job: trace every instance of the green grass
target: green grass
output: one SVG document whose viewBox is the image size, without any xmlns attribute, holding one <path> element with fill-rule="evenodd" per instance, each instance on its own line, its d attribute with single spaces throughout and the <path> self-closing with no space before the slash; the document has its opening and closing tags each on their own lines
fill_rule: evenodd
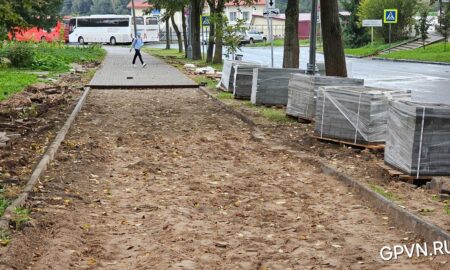
<svg viewBox="0 0 450 270">
<path fill-rule="evenodd" d="M 199 75 L 195 77 L 194 76 L 194 81 L 200 85 L 204 85 L 208 87 L 208 88 L 215 89 L 217 85 L 218 84 L 216 80 L 213 79 L 208 77 L 205 75 Z"/>
<path fill-rule="evenodd" d="M 442 41 L 441 43 L 433 44 L 425 47 L 407 51 L 403 51 L 393 52 L 389 54 L 384 54 L 383 57 L 393 59 L 417 60 L 420 61 L 443 62 L 450 63 L 450 43 L 447 43 L 447 47 L 444 51 L 444 44 Z"/>
<path fill-rule="evenodd" d="M 13 94 L 21 91 L 28 86 L 38 82 L 38 76 L 29 72 L 32 71 L 49 71 L 49 76 L 56 76 L 60 73 L 70 71 L 70 63 L 79 63 L 101 61 L 107 52 L 99 45 L 75 47 L 66 45 L 61 43 L 19 43 L 9 42 L 0 44 L 0 57 L 6 58 L 12 55 L 20 55 L 20 51 L 16 50 L 19 46 L 30 52 L 28 59 L 32 61 L 27 61 L 23 68 L 19 69 L 4 65 L 0 66 L 0 101 L 5 99 Z"/>
<path fill-rule="evenodd" d="M 272 108 L 260 107 L 259 109 L 262 115 L 269 120 L 274 122 L 281 123 L 291 123 L 296 122 L 295 120 L 287 116 L 284 110 L 280 109 Z"/>
<path fill-rule="evenodd" d="M 162 58 L 166 60 L 172 60 L 178 62 L 178 63 L 183 65 L 189 63 L 194 64 L 198 67 L 203 67 L 210 66 L 219 71 L 221 71 L 224 65 L 220 64 L 216 64 L 208 63 L 207 64 L 205 60 L 192 60 L 184 58 L 184 51 L 183 53 L 179 53 L 178 49 L 172 49 L 166 50 L 168 49 L 152 48 L 144 48 L 143 50 L 147 53 Z"/>
<path fill-rule="evenodd" d="M 286 115 L 285 110 L 278 108 L 267 107 L 261 106 L 257 106 L 248 101 L 241 101 L 241 102 L 245 107 L 256 109 L 263 117 L 273 122 L 279 123 L 281 124 L 294 123 L 298 122 L 296 120 Z"/>
<path fill-rule="evenodd" d="M 256 42 L 258 43 L 251 44 L 247 44 L 244 46 L 249 47 L 267 47 L 271 46 L 271 43 L 269 42 Z M 274 46 L 277 47 L 284 46 L 284 39 L 274 39 Z M 302 46 L 308 46 L 310 42 L 309 43 L 309 39 L 300 39 L 299 41 L 299 45 Z"/>
<path fill-rule="evenodd" d="M 13 220 L 15 224 L 16 229 L 20 229 L 25 223 L 31 220 L 31 216 L 30 215 L 31 213 L 29 209 L 23 208 L 15 208 L 13 211 L 14 215 Z"/>
<path fill-rule="evenodd" d="M 20 91 L 26 87 L 38 81 L 37 75 L 33 74 L 23 70 L 15 69 L 4 68 L 0 68 L 0 101 L 5 99 L 12 94 L 16 93 Z"/>
<path fill-rule="evenodd" d="M 224 92 L 223 91 L 219 92 L 216 96 L 218 99 L 223 100 L 227 100 L 232 99 L 234 98 L 232 93 L 228 92 Z"/>
<path fill-rule="evenodd" d="M 33 65 L 33 69 L 47 71 L 56 71 L 61 72 L 68 71 L 71 63 L 79 63 L 101 61 L 106 54 L 106 51 L 99 46 L 94 45 L 92 46 L 79 46 L 81 47 L 68 46 L 60 44 L 43 44 L 35 47 L 35 56 Z"/>
<path fill-rule="evenodd" d="M 389 191 L 387 191 L 382 187 L 375 184 L 370 184 L 370 188 L 377 193 L 389 200 L 394 201 L 400 201 L 400 197 L 394 193 Z"/>
<path fill-rule="evenodd" d="M 357 48 L 346 48 L 345 50 L 345 54 L 348 55 L 359 56 L 363 57 L 366 56 L 370 56 L 378 54 L 380 52 L 389 48 L 389 44 L 385 44 L 384 42 L 374 42 L 374 44 L 373 45 L 369 44 L 365 46 Z M 398 44 L 400 43 L 394 43 L 390 46 L 394 46 Z"/>
<path fill-rule="evenodd" d="M 4 190 L 2 189 L 0 189 L 0 217 L 3 216 L 4 212 L 9 205 L 9 200 L 6 199 L 2 194 Z"/>
<path fill-rule="evenodd" d="M 9 234 L 8 231 L 4 230 L 5 229 L 0 229 L 0 245 L 5 246 L 6 246 L 10 243 L 11 239 Z"/>
<path fill-rule="evenodd" d="M 100 61 L 105 57 L 106 51 L 98 45 L 82 46 L 71 46 L 61 43 L 25 43 L 10 42 L 0 45 L 0 56 L 12 59 L 11 57 L 20 56 L 25 56 L 24 61 L 20 61 L 21 65 L 15 65 L 23 68 L 27 68 L 39 71 L 45 71 L 62 72 L 69 71 L 71 63 L 78 63 Z"/>
<path fill-rule="evenodd" d="M 447 204 L 444 206 L 444 210 L 445 214 L 450 215 L 450 208 L 449 204 Z"/>
</svg>

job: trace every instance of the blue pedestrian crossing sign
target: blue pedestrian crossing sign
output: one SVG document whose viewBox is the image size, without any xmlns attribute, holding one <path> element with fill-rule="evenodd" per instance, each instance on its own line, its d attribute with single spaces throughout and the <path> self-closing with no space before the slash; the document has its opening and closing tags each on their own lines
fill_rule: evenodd
<svg viewBox="0 0 450 270">
<path fill-rule="evenodd" d="M 384 23 L 396 24 L 398 20 L 398 9 L 385 9 L 384 12 Z"/>
<path fill-rule="evenodd" d="M 210 16 L 202 16 L 202 26 L 210 26 Z"/>
</svg>

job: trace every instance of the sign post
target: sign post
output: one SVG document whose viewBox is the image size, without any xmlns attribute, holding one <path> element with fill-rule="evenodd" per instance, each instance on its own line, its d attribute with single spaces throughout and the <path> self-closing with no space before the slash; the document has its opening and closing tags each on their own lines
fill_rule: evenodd
<svg viewBox="0 0 450 270">
<path fill-rule="evenodd" d="M 316 74 L 316 54 L 317 30 L 318 14 L 317 10 L 318 4 L 318 0 L 312 0 L 311 24 L 310 35 L 310 43 L 309 58 L 309 62 L 307 66 L 307 74 L 312 75 Z"/>
<path fill-rule="evenodd" d="M 205 45 L 209 44 L 209 38 L 207 33 L 208 31 L 208 26 L 210 26 L 210 16 L 208 15 L 201 15 L 201 35 L 202 53 L 202 57 L 204 56 L 205 52 Z M 206 28 L 206 33 L 205 30 L 205 26 Z"/>
<path fill-rule="evenodd" d="M 396 9 L 385 9 L 384 12 L 384 23 L 387 24 L 385 23 L 389 24 L 389 54 L 391 51 L 391 32 L 392 24 L 396 24 L 398 21 L 398 10 Z"/>
<path fill-rule="evenodd" d="M 362 26 L 365 27 L 371 27 L 371 46 L 373 46 L 374 34 L 374 27 L 382 27 L 382 21 L 381 19 L 379 20 L 363 20 Z"/>
<path fill-rule="evenodd" d="M 268 22 L 268 27 L 269 37 L 271 44 L 271 66 L 273 69 L 274 65 L 274 61 L 273 44 L 273 22 L 271 18 L 276 17 L 280 14 L 280 10 L 274 7 L 276 6 L 276 0 L 267 0 L 266 2 L 266 6 L 263 13 L 264 17 L 266 17 Z"/>
</svg>

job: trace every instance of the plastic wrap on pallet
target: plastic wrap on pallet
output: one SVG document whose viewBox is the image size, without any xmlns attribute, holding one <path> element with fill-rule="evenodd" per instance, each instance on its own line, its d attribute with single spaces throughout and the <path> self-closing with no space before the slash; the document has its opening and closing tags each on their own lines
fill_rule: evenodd
<svg viewBox="0 0 450 270">
<path fill-rule="evenodd" d="M 292 73 L 305 73 L 305 71 L 303 70 L 291 68 L 284 69 L 282 68 L 255 68 L 253 71 L 253 77 L 251 98 L 251 102 L 256 105 L 287 105 L 288 97 L 288 86 L 290 77 Z"/>
<path fill-rule="evenodd" d="M 399 90 L 393 90 L 360 86 L 330 86 L 326 87 L 320 87 L 317 92 L 317 98 L 315 130 L 316 135 L 325 138 L 335 139 L 357 144 L 372 144 L 385 142 L 386 138 L 388 102 L 393 99 L 410 99 L 411 95 L 411 91 Z"/>
<path fill-rule="evenodd" d="M 446 104 L 433 104 L 399 100 L 395 100 L 390 102 L 388 114 L 388 131 L 385 149 L 385 162 L 410 175 L 415 177 L 426 176 L 450 175 L 450 105 Z"/>
<path fill-rule="evenodd" d="M 267 66 L 259 64 L 252 65 L 246 64 L 238 64 L 233 67 L 235 69 L 234 74 L 233 94 L 235 98 L 240 99 L 250 100 L 251 94 L 252 86 L 253 68 L 262 68 Z"/>
<path fill-rule="evenodd" d="M 233 60 L 225 60 L 223 64 L 222 77 L 221 75 L 220 85 L 223 89 L 224 90 L 229 92 L 233 92 L 234 75 L 234 71 L 235 71 L 233 67 L 236 65 L 248 65 L 253 66 L 258 64 L 253 62 L 249 62 Z"/>
<path fill-rule="evenodd" d="M 348 86 L 364 85 L 364 79 L 359 79 L 329 76 L 315 76 L 300 74 L 293 74 L 289 82 L 288 102 L 286 111 L 288 115 L 298 117 L 309 120 L 314 120 L 316 105 L 316 93 L 319 87 L 324 86 L 339 86 L 343 85 Z"/>
</svg>

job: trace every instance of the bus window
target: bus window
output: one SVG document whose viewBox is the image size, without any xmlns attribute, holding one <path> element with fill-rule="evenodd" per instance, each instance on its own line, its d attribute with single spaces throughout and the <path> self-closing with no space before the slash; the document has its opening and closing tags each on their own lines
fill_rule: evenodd
<svg viewBox="0 0 450 270">
<path fill-rule="evenodd" d="M 136 24 L 139 25 L 144 25 L 144 18 L 142 17 L 136 17 Z M 132 18 L 131 22 L 132 20 L 132 25 L 134 25 L 134 22 Z"/>
<path fill-rule="evenodd" d="M 78 19 L 78 27 L 125 27 L 129 26 L 129 19 L 127 18 L 80 18 L 82 19 Z"/>
<path fill-rule="evenodd" d="M 158 25 L 158 19 L 155 17 L 147 17 L 146 20 L 146 25 Z"/>
<path fill-rule="evenodd" d="M 73 33 L 73 32 L 76 27 L 76 19 L 70 19 L 69 24 L 69 34 Z"/>
</svg>

